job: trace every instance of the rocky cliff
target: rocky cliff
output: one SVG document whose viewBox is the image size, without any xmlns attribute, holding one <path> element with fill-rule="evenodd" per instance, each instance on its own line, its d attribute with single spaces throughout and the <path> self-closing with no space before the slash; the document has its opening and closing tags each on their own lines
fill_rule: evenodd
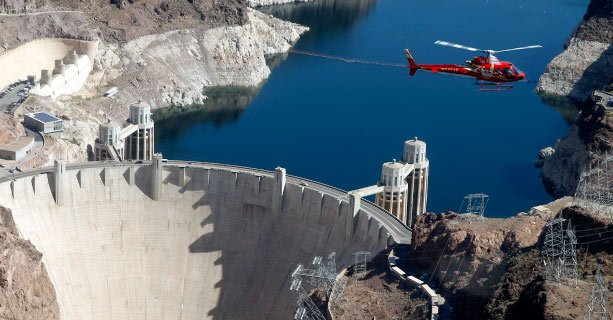
<svg viewBox="0 0 613 320">
<path fill-rule="evenodd" d="M 185 29 L 144 36 L 120 45 L 114 44 L 104 45 L 96 58 L 94 71 L 90 79 L 90 89 L 111 83 L 122 91 L 118 103 L 127 105 L 140 98 L 149 102 L 154 108 L 175 105 L 188 105 L 202 102 L 204 98 L 202 92 L 204 87 L 221 86 L 256 86 L 270 75 L 270 70 L 266 63 L 265 56 L 286 52 L 307 28 L 274 18 L 252 9 L 247 9 L 248 22 L 242 25 L 205 29 Z"/>
<path fill-rule="evenodd" d="M 59 319 L 59 308 L 56 301 L 55 291 L 42 262 L 42 254 L 28 241 L 21 239 L 14 223 L 10 210 L 0 207 L 0 319 Z"/>
<path fill-rule="evenodd" d="M 613 49 L 611 45 L 613 41 L 613 10 L 611 2 L 606 0 L 591 0 L 582 22 L 567 42 L 566 50 L 549 63 L 544 73 L 540 78 L 537 87 L 538 93 L 566 96 L 578 101 L 584 102 L 588 100 L 593 90 L 602 89 L 613 80 Z"/>
<path fill-rule="evenodd" d="M 613 9 L 611 1 L 601 0 L 592 0 L 581 23 L 568 41 L 566 50 L 552 61 L 539 81 L 537 89 L 543 96 L 545 101 L 557 101 L 551 97 L 557 95 L 566 96 L 579 103 L 581 111 L 571 126 L 568 137 L 558 141 L 553 152 L 542 161 L 543 168 L 542 177 L 547 190 L 555 196 L 573 195 L 578 184 L 581 172 L 601 159 L 606 153 L 610 153 L 613 146 L 613 120 L 610 113 L 589 99 L 594 90 L 604 88 L 613 81 Z"/>
<path fill-rule="evenodd" d="M 579 319 L 586 314 L 597 262 L 605 266 L 603 273 L 608 282 L 613 275 L 611 241 L 606 235 L 613 226 L 609 223 L 594 217 L 584 209 L 577 207 L 567 207 L 571 200 L 567 198 L 555 201 L 541 208 L 506 219 L 485 219 L 480 221 L 470 217 L 453 213 L 440 215 L 423 215 L 418 218 L 414 227 L 414 237 L 409 260 L 410 271 L 419 274 L 424 274 L 430 285 L 443 295 L 453 309 L 451 319 Z M 577 285 L 566 283 L 557 283 L 546 279 L 542 266 L 540 254 L 546 221 L 555 216 L 561 216 L 572 221 L 575 227 L 578 241 L 579 277 Z"/>
</svg>

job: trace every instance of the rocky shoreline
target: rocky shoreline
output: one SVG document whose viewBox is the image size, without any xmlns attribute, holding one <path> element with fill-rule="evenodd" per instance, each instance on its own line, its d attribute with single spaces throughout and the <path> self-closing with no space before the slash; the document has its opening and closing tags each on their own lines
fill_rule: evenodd
<svg viewBox="0 0 613 320">
<path fill-rule="evenodd" d="M 552 60 L 546 68 L 537 85 L 537 92 L 562 96 L 566 96 L 577 101 L 584 103 L 590 99 L 592 91 L 603 89 L 613 81 L 613 32 L 613 9 L 610 1 L 602 0 L 592 0 L 589 5 L 581 23 L 573 33 L 565 45 L 565 51 Z"/>
<path fill-rule="evenodd" d="M 253 7 L 267 6 L 272 5 L 286 4 L 290 3 L 307 2 L 314 1 L 312 0 L 248 0 L 249 5 Z"/>
<path fill-rule="evenodd" d="M 100 39 L 100 45 L 94 61 L 94 67 L 83 89 L 75 95 L 62 97 L 54 101 L 31 97 L 17 114 L 45 110 L 66 118 L 64 132 L 61 138 L 49 138 L 41 155 L 23 167 L 28 168 L 53 164 L 54 159 L 61 157 L 70 161 L 86 161 L 97 134 L 99 124 L 110 120 L 120 123 L 126 118 L 129 105 L 140 100 L 146 101 L 154 108 L 176 107 L 202 104 L 206 98 L 204 88 L 224 86 L 256 87 L 268 78 L 271 72 L 266 60 L 268 56 L 287 52 L 308 28 L 270 16 L 248 7 L 246 0 L 214 0 L 204 3 L 195 3 L 185 0 L 161 1 L 120 1 L 113 4 L 85 4 L 78 1 L 62 0 L 45 6 L 33 1 L 26 3 L 0 3 L 0 8 L 24 10 L 27 14 L 1 16 L 0 25 L 15 32 L 15 37 L 0 36 L 0 45 L 5 49 L 10 49 L 35 38 L 65 36 Z M 2 113 L 0 121 L 8 127 L 0 131 L 0 136 L 7 143 L 23 134 L 23 129 L 19 124 L 13 131 L 11 123 L 17 121 Z M 119 93 L 112 100 L 101 96 L 109 87 L 119 87 Z M 39 26 L 31 30 L 23 24 Z M 37 14 L 42 11 L 50 13 Z"/>
<path fill-rule="evenodd" d="M 545 186 L 549 193 L 557 197 L 574 194 L 582 171 L 595 164 L 613 150 L 613 119 L 611 113 L 591 100 L 593 91 L 607 88 L 613 81 L 613 8 L 611 2 L 603 0 L 592 0 L 582 21 L 567 43 L 567 49 L 551 62 L 539 80 L 537 91 L 543 96 L 544 101 L 551 100 L 548 96 L 563 96 L 575 102 L 580 111 L 570 128 L 568 136 L 558 141 L 554 148 L 555 150 L 539 160 L 543 168 L 542 175 Z"/>
</svg>

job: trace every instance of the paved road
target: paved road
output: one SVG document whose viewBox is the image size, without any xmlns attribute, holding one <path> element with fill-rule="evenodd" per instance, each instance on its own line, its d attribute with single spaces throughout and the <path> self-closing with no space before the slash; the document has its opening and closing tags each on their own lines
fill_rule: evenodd
<svg viewBox="0 0 613 320">
<path fill-rule="evenodd" d="M 411 240 L 411 230 L 393 215 L 387 211 L 369 201 L 362 199 L 361 205 L 361 209 L 387 229 L 390 234 L 397 243 L 405 244 L 409 244 Z M 270 171 L 252 168 L 212 163 L 170 160 L 164 163 L 165 166 L 183 167 L 196 167 L 215 170 L 220 170 L 259 175 L 267 177 L 274 177 L 274 173 Z M 287 176 L 287 183 L 295 185 L 299 185 L 303 182 L 307 182 L 307 187 L 312 189 L 335 197 L 348 203 L 349 197 L 346 191 L 311 180 L 293 176 Z M 145 161 L 138 163 L 127 161 L 122 162 L 108 161 L 102 162 L 91 162 L 72 164 L 67 164 L 67 170 L 74 170 L 101 167 L 115 167 L 146 166 L 151 165 L 151 161 Z M 53 172 L 53 166 L 44 168 L 7 174 L 4 170 L 0 170 L 0 183 L 16 179 L 40 174 Z"/>
<path fill-rule="evenodd" d="M 26 84 L 19 84 L 14 87 L 11 91 L 7 91 L 9 87 L 5 88 L 1 91 L 6 93 L 5 97 L 0 98 L 0 112 L 4 112 L 8 108 L 11 103 L 19 102 L 20 98 L 21 98 L 19 95 L 19 91 L 23 89 L 28 85 Z M 16 105 L 11 111 L 14 111 L 17 107 Z"/>
<path fill-rule="evenodd" d="M 82 11 L 66 10 L 55 10 L 51 11 L 42 11 L 38 12 L 22 13 L 0 13 L 0 17 L 10 17 L 29 16 L 34 16 L 46 14 L 63 13 L 83 13 Z"/>
</svg>

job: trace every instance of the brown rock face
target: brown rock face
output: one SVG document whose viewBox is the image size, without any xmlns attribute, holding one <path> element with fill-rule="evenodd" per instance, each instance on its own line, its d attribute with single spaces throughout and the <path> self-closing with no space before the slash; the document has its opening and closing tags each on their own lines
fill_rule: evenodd
<svg viewBox="0 0 613 320">
<path fill-rule="evenodd" d="M 462 215 L 452 213 L 439 216 L 432 214 L 419 217 L 414 228 L 413 249 L 409 259 L 409 265 L 420 268 L 433 279 L 431 286 L 438 289 L 454 308 L 454 319 L 487 319 L 488 317 L 474 310 L 483 310 L 495 292 L 496 285 L 506 273 L 506 256 L 537 244 L 542 229 L 546 222 L 545 218 L 538 215 L 524 215 L 506 219 L 492 219 L 486 218 L 482 221 L 469 221 Z"/>
<path fill-rule="evenodd" d="M 18 235 L 10 210 L 0 207 L 0 319 L 59 319 L 59 308 L 57 304 L 54 288 L 49 279 L 44 265 L 41 260 L 43 255 L 28 241 L 21 239 Z"/>
</svg>

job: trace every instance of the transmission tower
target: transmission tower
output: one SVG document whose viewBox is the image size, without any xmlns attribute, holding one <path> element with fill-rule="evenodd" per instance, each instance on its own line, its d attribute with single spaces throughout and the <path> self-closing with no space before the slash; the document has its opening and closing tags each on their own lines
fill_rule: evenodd
<svg viewBox="0 0 613 320">
<path fill-rule="evenodd" d="M 564 241 L 564 234 L 563 223 L 565 219 L 561 218 L 550 220 L 546 225 L 546 232 L 543 247 L 541 252 L 542 256 L 542 261 L 545 269 L 545 273 L 548 278 L 559 282 L 564 277 L 564 248 L 565 250 Z"/>
<path fill-rule="evenodd" d="M 464 197 L 460 207 L 460 213 L 467 214 L 473 214 L 477 215 L 479 220 L 483 220 L 485 210 L 487 203 L 489 200 L 489 195 L 481 193 L 477 193 L 475 194 L 469 194 Z M 466 201 L 465 211 L 462 210 Z"/>
<path fill-rule="evenodd" d="M 581 174 L 579 183 L 575 195 L 574 200 L 575 204 L 579 205 L 587 209 L 592 213 L 607 216 L 613 223 L 613 156 L 607 154 L 603 160 L 598 163 L 596 167 L 587 170 Z"/>
<path fill-rule="evenodd" d="M 325 318 L 307 293 L 303 285 L 303 278 L 307 282 L 314 288 L 322 290 L 326 295 L 330 295 L 330 291 L 334 286 L 336 275 L 336 269 L 335 252 L 332 252 L 325 260 L 319 256 L 314 257 L 312 262 L 313 268 L 309 269 L 305 268 L 302 264 L 299 264 L 291 275 L 292 281 L 290 290 L 299 293 L 297 304 L 297 308 L 295 312 L 294 319 L 317 320 L 325 320 Z"/>
<path fill-rule="evenodd" d="M 566 231 L 564 242 L 564 258 L 565 276 L 567 276 L 571 279 L 574 279 L 575 285 L 577 285 L 578 279 L 578 267 L 576 249 L 577 241 L 574 228 L 571 227 L 571 223 L 569 219 Z"/>
<path fill-rule="evenodd" d="M 297 306 L 294 316 L 294 320 L 326 320 L 325 316 L 321 312 L 317 306 L 313 301 L 306 291 L 302 286 L 302 281 L 298 278 L 294 278 L 291 285 L 290 290 L 298 293 L 299 295 L 298 299 Z"/>
<path fill-rule="evenodd" d="M 588 305 L 588 311 L 585 320 L 609 320 L 607 308 L 607 304 L 606 295 L 607 289 L 599 267 L 597 270 L 595 279 L 596 281 L 592 289 L 591 297 L 591 301 Z"/>
<path fill-rule="evenodd" d="M 354 270 L 356 275 L 361 275 L 365 273 L 367 269 L 367 263 L 370 259 L 371 253 L 367 251 L 358 251 L 353 254 L 354 256 Z"/>
</svg>

